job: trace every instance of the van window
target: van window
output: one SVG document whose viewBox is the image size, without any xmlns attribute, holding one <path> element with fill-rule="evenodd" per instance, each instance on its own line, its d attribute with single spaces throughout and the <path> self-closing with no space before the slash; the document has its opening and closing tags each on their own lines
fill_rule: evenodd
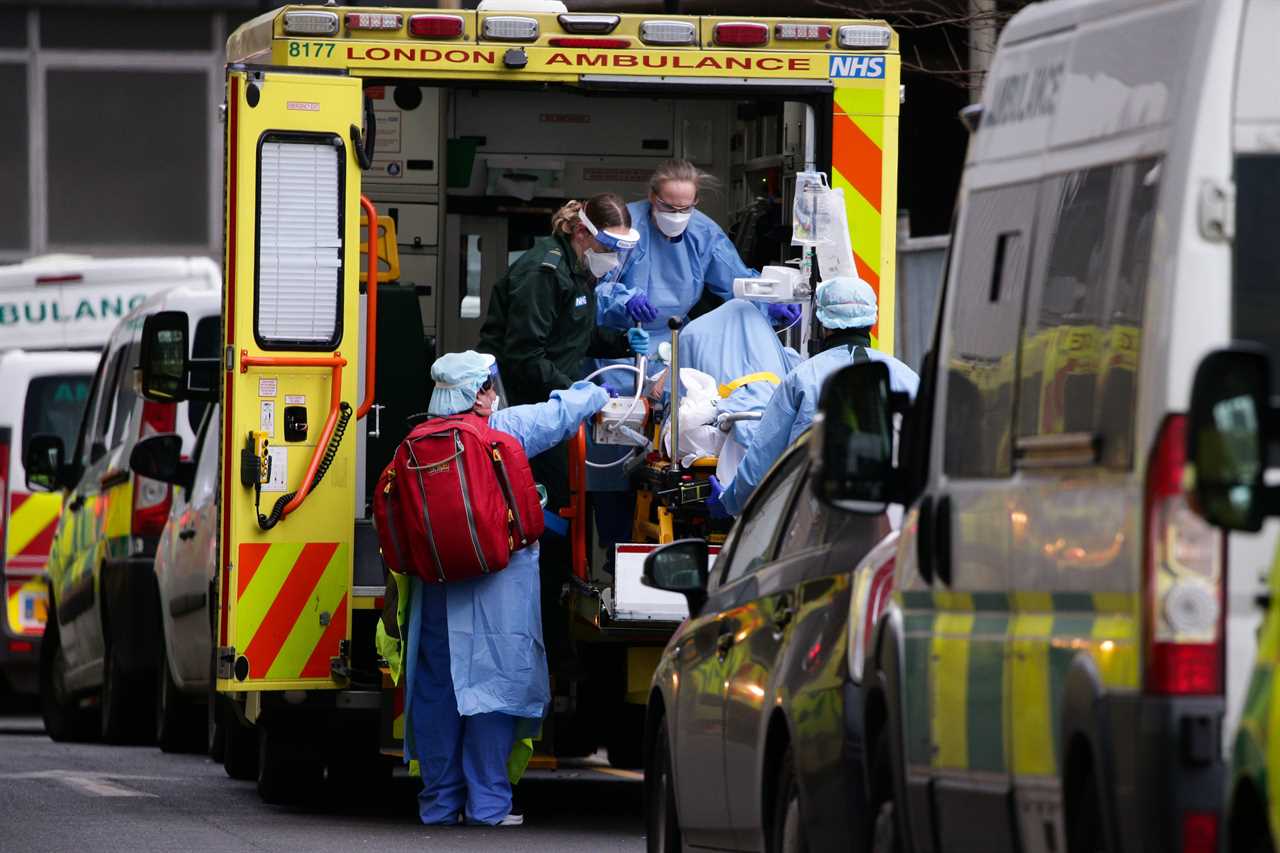
<svg viewBox="0 0 1280 853">
<path fill-rule="evenodd" d="M 28 385 L 23 412 L 22 458 L 25 458 L 27 447 L 32 436 L 39 434 L 52 434 L 62 439 L 64 447 L 70 447 L 75 440 L 89 396 L 92 374 L 68 374 L 34 377 Z"/>
<path fill-rule="evenodd" d="M 1005 477 L 1011 474 L 1014 397 L 1014 377 L 1032 226 L 1036 209 L 1037 187 L 1033 182 L 975 192 L 966 203 L 951 293 L 947 298 L 950 308 L 946 377 L 945 472 L 952 477 Z"/>
<path fill-rule="evenodd" d="M 736 527 L 736 539 L 722 585 L 731 583 L 767 564 L 772 558 L 774 537 L 796 484 L 805 470 L 807 455 L 803 452 L 792 452 L 776 472 L 761 484 Z"/>
<path fill-rule="evenodd" d="M 192 342 L 192 359 L 200 359 L 217 358 L 221 331 L 221 317 L 216 315 L 201 318 L 196 325 Z M 188 413 L 188 422 L 193 432 L 198 431 L 207 402 L 202 400 L 192 400 L 187 403 Z"/>
<path fill-rule="evenodd" d="M 1270 355 L 1273 375 L 1280 369 L 1280 243 L 1275 223 L 1280 222 L 1280 154 L 1240 156 L 1236 161 L 1237 223 L 1233 280 L 1233 337 L 1265 345 Z"/>
<path fill-rule="evenodd" d="M 134 388 L 134 369 L 139 361 L 139 345 L 132 342 L 121 350 L 122 362 L 116 388 L 115 410 L 110 442 L 108 446 L 112 448 L 120 446 L 126 434 L 126 429 L 133 421 L 138 397 Z"/>
<path fill-rule="evenodd" d="M 89 454 L 86 461 L 91 464 L 100 457 L 99 451 L 105 451 L 109 446 L 107 441 L 117 400 L 117 391 L 120 385 L 123 362 L 127 346 L 122 346 L 111 355 L 95 404 L 94 420 L 88 443 Z"/>
</svg>

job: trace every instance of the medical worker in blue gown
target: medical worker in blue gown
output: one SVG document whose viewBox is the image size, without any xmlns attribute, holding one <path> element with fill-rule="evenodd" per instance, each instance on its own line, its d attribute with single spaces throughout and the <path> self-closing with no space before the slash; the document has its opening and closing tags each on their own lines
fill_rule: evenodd
<svg viewBox="0 0 1280 853">
<path fill-rule="evenodd" d="M 536 543 L 514 553 L 506 570 L 491 575 L 447 584 L 413 582 L 406 656 L 406 754 L 418 758 L 424 787 L 419 796 L 419 816 L 424 824 L 520 825 L 523 816 L 513 813 L 507 761 L 515 741 L 535 733 L 551 698 L 543 640 L 539 588 L 539 551 Z M 489 427 L 514 435 L 530 458 L 568 439 L 584 420 L 598 412 L 610 398 L 603 388 L 583 381 L 553 392 L 548 402 L 500 409 L 493 356 L 469 351 L 441 356 L 430 370 L 435 384 L 428 411 L 434 417 L 470 411 L 489 418 Z"/>
<path fill-rule="evenodd" d="M 771 397 L 732 481 L 724 488 L 717 477 L 712 478 L 713 497 L 708 502 L 713 515 L 739 515 L 756 486 L 785 449 L 811 425 L 824 380 L 841 367 L 861 361 L 878 361 L 888 364 L 891 389 L 915 397 L 920 379 L 911 368 L 894 357 L 871 348 L 870 332 L 877 319 L 877 302 L 874 290 L 857 277 L 839 277 L 821 283 L 815 293 L 816 313 L 823 332 L 820 352 L 793 369 Z"/>
</svg>

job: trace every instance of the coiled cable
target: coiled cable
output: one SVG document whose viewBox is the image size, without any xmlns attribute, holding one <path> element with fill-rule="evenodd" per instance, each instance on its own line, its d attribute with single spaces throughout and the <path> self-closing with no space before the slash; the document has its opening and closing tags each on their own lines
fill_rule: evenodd
<svg viewBox="0 0 1280 853">
<path fill-rule="evenodd" d="M 316 469 L 316 472 L 311 489 L 318 487 L 335 458 L 354 408 L 348 403 L 344 401 L 339 404 L 340 411 L 332 436 Z M 269 515 L 264 516 L 260 510 L 261 482 L 256 482 L 255 487 L 255 508 L 260 529 L 266 531 L 276 526 L 283 517 L 283 509 L 296 497 L 296 490 L 285 494 L 278 498 Z"/>
</svg>

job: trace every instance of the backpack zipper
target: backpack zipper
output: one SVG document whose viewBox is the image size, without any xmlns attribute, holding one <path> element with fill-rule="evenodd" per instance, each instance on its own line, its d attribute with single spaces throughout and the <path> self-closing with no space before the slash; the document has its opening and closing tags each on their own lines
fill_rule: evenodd
<svg viewBox="0 0 1280 853">
<path fill-rule="evenodd" d="M 507 503 L 510 517 L 516 527 L 516 531 L 520 538 L 521 548 L 528 544 L 528 538 L 525 533 L 513 489 L 509 480 L 498 445 L 495 443 L 492 447 L 492 453 L 494 461 L 494 466 Z"/>
<path fill-rule="evenodd" d="M 427 507 L 427 498 L 421 468 L 412 447 L 412 442 L 405 441 L 409 454 L 413 461 L 422 500 L 423 518 L 428 542 L 430 546 L 439 578 L 441 583 L 447 582 L 434 537 Z"/>
<path fill-rule="evenodd" d="M 457 466 L 461 497 L 467 518 L 468 528 L 475 553 L 483 574 L 489 574 L 489 568 L 484 556 L 479 542 L 472 508 L 468 493 L 468 487 L 463 460 L 464 449 L 460 437 L 460 431 L 455 430 L 453 433 L 458 462 Z"/>
</svg>

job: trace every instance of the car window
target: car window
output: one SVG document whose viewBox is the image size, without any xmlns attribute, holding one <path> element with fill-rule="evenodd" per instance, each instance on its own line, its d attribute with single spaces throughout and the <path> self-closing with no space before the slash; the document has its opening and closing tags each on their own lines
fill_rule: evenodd
<svg viewBox="0 0 1280 853">
<path fill-rule="evenodd" d="M 59 436 L 65 449 L 75 441 L 89 395 L 92 374 L 68 374 L 33 378 L 28 385 L 23 412 L 22 459 L 33 435 L 48 434 Z"/>
<path fill-rule="evenodd" d="M 197 466 L 191 498 L 191 503 L 200 503 L 207 502 L 210 494 L 216 490 L 218 482 L 217 472 L 219 457 L 219 443 L 220 427 L 217 404 L 209 406 L 210 412 L 198 437 L 196 462 Z"/>
<path fill-rule="evenodd" d="M 817 498 L 811 486 L 811 481 L 806 477 L 795 499 L 779 545 L 778 556 L 782 558 L 821 545 L 828 510 Z"/>
<path fill-rule="evenodd" d="M 197 323 L 193 335 L 191 358 L 196 359 L 204 359 L 217 358 L 221 328 L 221 319 L 218 314 L 201 318 Z M 190 400 L 187 405 L 189 423 L 193 432 L 198 429 L 208 402 L 201 400 Z"/>
<path fill-rule="evenodd" d="M 806 453 L 794 452 L 787 457 L 780 469 L 762 483 L 738 522 L 736 539 L 722 582 L 728 584 L 752 572 L 772 559 L 774 538 L 796 484 L 805 469 Z"/>
<path fill-rule="evenodd" d="M 100 389 L 96 402 L 93 427 L 90 437 L 91 457 L 93 446 L 107 447 L 107 439 L 112 421 L 124 358 L 127 347 L 120 347 L 111 357 L 105 376 L 105 380 Z"/>
<path fill-rule="evenodd" d="M 111 436 L 109 447 L 114 448 L 120 445 L 126 433 L 126 429 L 133 421 L 138 397 L 134 390 L 134 369 L 138 362 L 138 346 L 131 343 L 122 349 L 122 360 L 117 382 Z"/>
</svg>

